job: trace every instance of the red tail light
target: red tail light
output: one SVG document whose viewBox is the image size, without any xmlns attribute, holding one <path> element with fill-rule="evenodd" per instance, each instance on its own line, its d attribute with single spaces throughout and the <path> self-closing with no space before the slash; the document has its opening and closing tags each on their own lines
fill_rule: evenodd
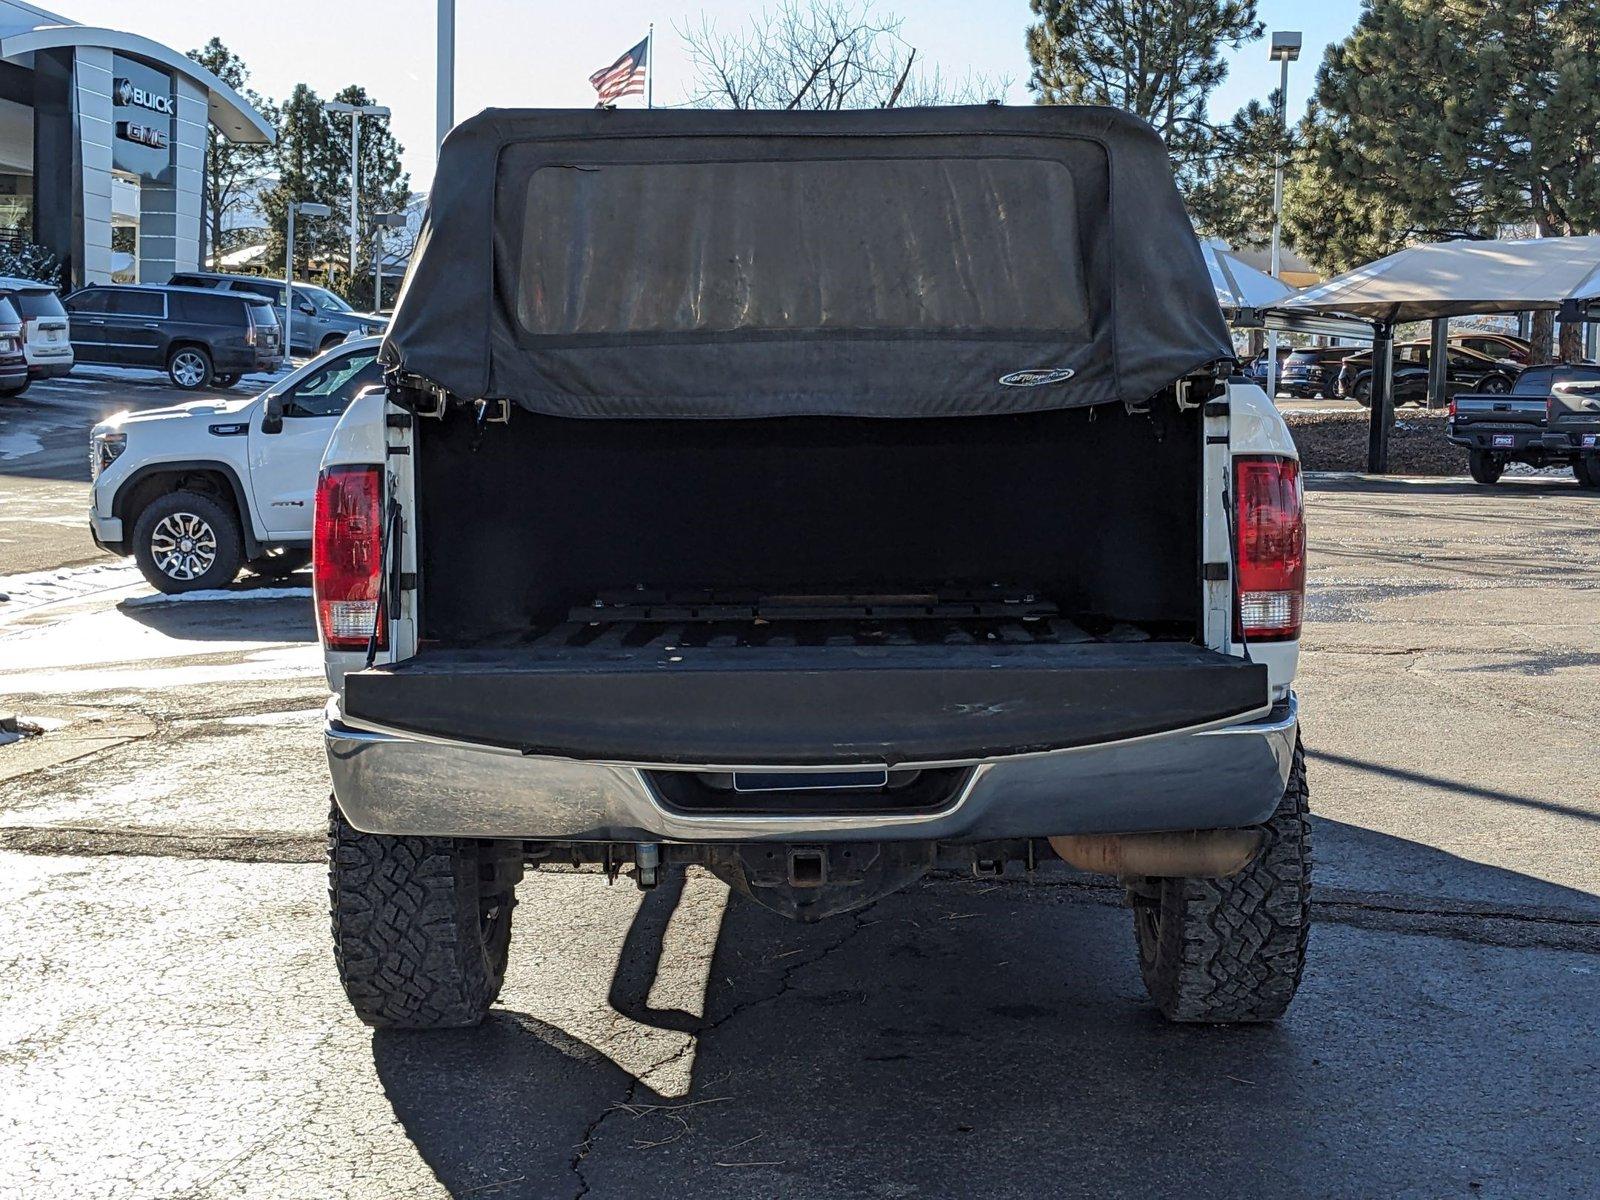
<svg viewBox="0 0 1600 1200">
<path fill-rule="evenodd" d="M 1240 457 L 1234 463 L 1238 576 L 1238 627 L 1245 640 L 1254 642 L 1292 640 L 1300 635 L 1305 587 L 1305 536 L 1299 463 L 1291 459 L 1275 457 Z"/>
<path fill-rule="evenodd" d="M 1455 398 L 1450 398 L 1447 407 L 1447 414 L 1449 419 L 1453 421 L 1457 414 L 1457 404 Z"/>
<path fill-rule="evenodd" d="M 382 474 L 379 466 L 357 465 L 329 467 L 320 475 L 315 502 L 313 540 L 314 593 L 319 632 L 324 645 L 331 649 L 365 650 L 376 623 L 378 647 L 386 646 L 386 624 L 378 624 L 381 583 Z"/>
</svg>

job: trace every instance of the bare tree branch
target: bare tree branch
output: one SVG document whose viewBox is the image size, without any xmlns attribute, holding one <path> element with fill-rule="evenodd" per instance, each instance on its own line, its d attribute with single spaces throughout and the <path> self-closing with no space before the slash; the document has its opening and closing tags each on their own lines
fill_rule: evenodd
<svg viewBox="0 0 1600 1200">
<path fill-rule="evenodd" d="M 902 19 L 875 9 L 874 0 L 781 0 L 751 17 L 741 31 L 727 34 L 705 15 L 696 26 L 676 27 L 692 65 L 693 80 L 687 100 L 689 106 L 829 111 L 848 108 L 899 107 L 978 102 L 1003 97 L 1011 82 L 972 75 L 946 81 L 936 68 L 927 70 L 918 50 L 901 37 Z"/>
</svg>

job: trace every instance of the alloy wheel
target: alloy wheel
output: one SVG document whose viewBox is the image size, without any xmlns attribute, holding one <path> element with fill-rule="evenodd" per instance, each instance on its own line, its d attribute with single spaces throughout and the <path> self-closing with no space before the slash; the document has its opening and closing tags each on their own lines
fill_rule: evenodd
<svg viewBox="0 0 1600 1200">
<path fill-rule="evenodd" d="M 214 565 L 217 555 L 217 541 L 215 533 L 205 520 L 193 513 L 175 512 L 161 519 L 151 533 L 151 556 L 158 570 L 174 580 L 190 581 L 204 575 Z"/>
<path fill-rule="evenodd" d="M 185 388 L 196 388 L 206 382 L 207 366 L 202 356 L 193 351 L 181 351 L 172 359 L 172 374 L 180 385 Z"/>
</svg>

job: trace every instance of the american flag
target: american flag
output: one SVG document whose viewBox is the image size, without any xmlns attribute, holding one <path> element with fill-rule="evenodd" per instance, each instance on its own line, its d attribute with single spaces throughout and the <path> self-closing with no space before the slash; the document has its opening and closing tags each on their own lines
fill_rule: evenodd
<svg viewBox="0 0 1600 1200">
<path fill-rule="evenodd" d="M 622 97 L 633 95 L 644 95 L 646 91 L 647 62 L 649 42 L 648 36 L 610 65 L 594 73 L 588 78 L 598 95 L 597 108 L 612 104 Z"/>
</svg>

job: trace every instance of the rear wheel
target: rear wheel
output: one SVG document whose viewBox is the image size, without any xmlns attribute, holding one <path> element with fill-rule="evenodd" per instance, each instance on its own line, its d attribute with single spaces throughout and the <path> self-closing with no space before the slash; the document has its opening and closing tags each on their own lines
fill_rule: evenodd
<svg viewBox="0 0 1600 1200">
<path fill-rule="evenodd" d="M 1509 392 L 1511 387 L 1511 381 L 1504 376 L 1492 375 L 1484 379 L 1480 384 L 1478 389 L 1481 393 L 1492 394 L 1505 394 Z"/>
<path fill-rule="evenodd" d="M 179 491 L 157 497 L 143 509 L 134 525 L 133 546 L 135 559 L 146 580 L 160 591 L 171 594 L 224 586 L 237 576 L 242 556 L 241 538 L 236 518 L 221 502 L 199 492 Z"/>
<path fill-rule="evenodd" d="M 1572 464 L 1573 473 L 1579 484 L 1587 489 L 1600 489 L 1600 454 L 1590 454 L 1575 459 Z"/>
<path fill-rule="evenodd" d="M 345 339 L 344 335 L 335 333 L 325 336 L 320 344 L 319 353 L 325 353 L 341 345 Z"/>
<path fill-rule="evenodd" d="M 1265 840 L 1250 866 L 1226 879 L 1152 878 L 1135 899 L 1135 930 L 1144 985 L 1166 1019 L 1184 1023 L 1264 1022 L 1284 1015 L 1302 978 L 1310 923 L 1311 863 L 1307 789 L 1303 751 L 1297 737 L 1289 780 L 1276 812 L 1261 828 Z"/>
<path fill-rule="evenodd" d="M 1472 478 L 1480 484 L 1491 485 L 1498 481 L 1504 469 L 1504 463 L 1502 459 L 1485 451 L 1473 450 L 1469 452 L 1469 470 Z"/>
<path fill-rule="evenodd" d="M 18 384 L 7 387 L 0 388 L 0 397 L 13 397 L 18 396 L 25 392 L 31 383 L 31 379 L 28 379 Z"/>
<path fill-rule="evenodd" d="M 423 1029 L 471 1026 L 480 1023 L 500 991 L 507 964 L 515 886 L 521 874 L 521 845 L 447 838 L 399 837 L 361 833 L 348 823 L 335 800 L 331 806 L 328 847 L 330 908 L 336 962 L 345 993 L 360 1019 L 373 1027 Z"/>
<path fill-rule="evenodd" d="M 219 373 L 213 381 L 215 386 L 223 388 L 231 388 L 238 384 L 243 375 L 237 372 Z"/>
<path fill-rule="evenodd" d="M 168 358 L 167 372 L 172 383 L 183 390 L 197 390 L 212 380 L 214 372 L 211 357 L 204 348 L 197 346 L 182 346 L 172 351 Z"/>
<path fill-rule="evenodd" d="M 1370 407 L 1371 401 L 1371 384 L 1369 379 L 1362 378 L 1356 381 L 1351 389 L 1351 398 L 1363 407 Z"/>
</svg>

